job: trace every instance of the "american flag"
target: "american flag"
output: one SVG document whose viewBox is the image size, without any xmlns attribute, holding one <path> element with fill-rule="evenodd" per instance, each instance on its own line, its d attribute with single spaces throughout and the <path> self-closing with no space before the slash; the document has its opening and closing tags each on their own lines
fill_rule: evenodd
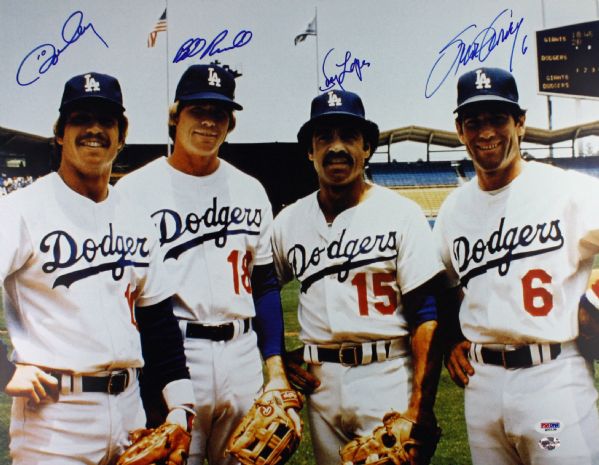
<svg viewBox="0 0 599 465">
<path fill-rule="evenodd" d="M 152 31 L 149 33 L 147 41 L 147 47 L 150 48 L 154 47 L 156 43 L 158 33 L 162 32 L 167 30 L 167 20 L 166 16 L 168 11 L 165 9 L 163 13 L 158 20 L 154 26 Z"/>
</svg>

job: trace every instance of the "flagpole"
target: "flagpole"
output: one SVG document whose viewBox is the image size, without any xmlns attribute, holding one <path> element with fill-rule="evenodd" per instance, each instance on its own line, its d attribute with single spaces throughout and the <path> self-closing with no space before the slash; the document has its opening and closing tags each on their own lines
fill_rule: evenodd
<svg viewBox="0 0 599 465">
<path fill-rule="evenodd" d="M 169 113 L 170 115 L 169 95 L 170 73 L 169 68 L 169 34 L 170 30 L 169 21 L 168 4 L 168 0 L 165 0 L 165 7 L 167 24 L 166 33 L 166 50 L 165 54 L 166 66 L 166 97 L 167 109 L 169 109 Z M 168 129 L 167 130 L 167 158 L 171 152 L 171 141 Z"/>
<path fill-rule="evenodd" d="M 317 8 L 315 5 L 315 25 L 316 47 L 316 61 L 315 59 L 316 67 L 316 87 L 317 91 L 316 95 L 319 95 L 320 91 L 319 86 L 319 56 L 318 35 L 318 27 L 317 12 Z"/>
</svg>

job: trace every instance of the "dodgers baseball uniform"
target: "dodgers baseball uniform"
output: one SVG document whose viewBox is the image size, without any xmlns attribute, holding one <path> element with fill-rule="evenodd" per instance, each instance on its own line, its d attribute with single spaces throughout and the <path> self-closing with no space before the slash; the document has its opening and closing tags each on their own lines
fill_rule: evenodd
<svg viewBox="0 0 599 465">
<path fill-rule="evenodd" d="M 270 239 L 272 224 L 272 210 L 266 194 L 259 182 L 221 159 L 217 170 L 208 176 L 191 176 L 173 168 L 165 158 L 159 158 L 120 180 L 116 188 L 125 195 L 144 199 L 142 207 L 147 217 L 152 219 L 159 232 L 165 267 L 176 283 L 174 310 L 184 336 L 186 354 L 198 407 L 192 437 L 190 463 L 201 464 L 206 457 L 212 463 L 237 463 L 230 456 L 224 457 L 225 445 L 229 435 L 252 405 L 263 384 L 262 366 L 256 335 L 248 323 L 256 315 L 251 291 L 250 278 L 254 266 L 272 263 Z M 190 331 L 198 322 L 204 326 L 232 323 L 234 329 L 228 342 L 191 337 Z"/>
<path fill-rule="evenodd" d="M 463 334 L 472 344 L 470 356 L 475 372 L 466 387 L 465 405 L 470 445 L 474 464 L 521 464 L 518 455 L 529 464 L 599 464 L 599 421 L 596 407 L 597 393 L 594 387 L 591 368 L 579 354 L 573 341 L 578 333 L 578 302 L 586 287 L 595 254 L 599 251 L 599 181 L 578 173 L 565 171 L 546 164 L 523 161 L 523 171 L 510 184 L 494 192 L 481 191 L 475 178 L 452 193 L 441 207 L 434 229 L 442 258 L 454 283 L 463 285 L 464 296 L 460 310 L 460 321 Z M 510 369 L 482 362 L 484 348 L 509 349 L 529 343 L 533 367 Z"/>
<path fill-rule="evenodd" d="M 136 371 L 143 363 L 139 333 L 134 320 L 133 305 L 146 306 L 158 303 L 172 295 L 170 282 L 158 259 L 160 251 L 157 239 L 147 218 L 135 214 L 135 209 L 112 188 L 104 201 L 97 203 L 71 190 L 55 172 L 37 180 L 30 186 L 0 199 L 0 280 L 4 287 L 4 304 L 7 325 L 14 349 L 13 360 L 19 363 L 35 365 L 58 375 L 61 386 L 59 401 L 31 407 L 24 398 L 14 398 L 10 431 L 13 464 L 109 463 L 123 450 L 130 430 L 144 426 L 145 417 L 139 396 Z M 83 374 L 90 377 L 105 376 L 122 369 L 129 374 L 126 389 L 118 395 L 110 395 L 105 392 L 85 392 Z"/>
<path fill-rule="evenodd" d="M 275 219 L 273 231 L 273 248 L 277 270 L 282 284 L 296 278 L 300 284 L 298 316 L 301 327 L 300 339 L 305 343 L 304 358 L 310 362 L 310 370 L 321 380 L 321 386 L 310 396 L 309 414 L 313 444 L 317 463 L 339 463 L 339 448 L 356 435 L 370 434 L 373 428 L 379 425 L 384 414 L 392 409 L 403 412 L 407 407 L 411 391 L 412 363 L 410 352 L 408 321 L 403 313 L 402 295 L 425 283 L 441 270 L 442 266 L 432 248 L 432 233 L 420 208 L 413 202 L 385 188 L 373 184 L 367 197 L 361 203 L 340 213 L 331 224 L 327 224 L 315 192 L 284 209 Z M 316 345 L 336 347 L 346 343 L 361 344 L 363 353 L 360 365 L 351 367 L 336 363 L 321 363 Z"/>
</svg>

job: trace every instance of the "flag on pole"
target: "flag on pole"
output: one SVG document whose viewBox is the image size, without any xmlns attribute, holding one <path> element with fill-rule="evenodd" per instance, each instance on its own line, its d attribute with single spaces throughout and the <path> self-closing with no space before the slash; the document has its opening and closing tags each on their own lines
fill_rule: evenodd
<svg viewBox="0 0 599 465">
<path fill-rule="evenodd" d="M 294 40 L 294 44 L 296 45 L 301 42 L 305 40 L 307 36 L 312 35 L 316 36 L 317 35 L 316 24 L 316 15 L 313 20 L 309 23 L 305 31 L 297 35 Z"/>
<path fill-rule="evenodd" d="M 165 9 L 163 13 L 158 20 L 151 31 L 148 36 L 147 43 L 147 47 L 150 48 L 154 47 L 156 43 L 158 33 L 162 32 L 167 30 L 167 10 Z"/>
</svg>

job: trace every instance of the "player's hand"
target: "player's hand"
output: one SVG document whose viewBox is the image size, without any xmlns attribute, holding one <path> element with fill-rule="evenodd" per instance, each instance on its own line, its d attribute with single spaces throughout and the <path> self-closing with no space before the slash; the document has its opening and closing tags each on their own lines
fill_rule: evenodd
<svg viewBox="0 0 599 465">
<path fill-rule="evenodd" d="M 270 390 L 293 389 L 286 380 L 271 379 L 264 387 L 264 393 Z M 287 414 L 292 421 L 295 429 L 297 433 L 301 436 L 302 434 L 302 422 L 300 417 L 299 412 L 292 408 L 287 408 L 286 411 Z"/>
<path fill-rule="evenodd" d="M 418 424 L 426 426 L 435 429 L 437 426 L 437 419 L 433 411 L 427 409 L 424 411 L 414 409 L 410 407 L 401 415 L 407 419 L 413 421 Z M 408 453 L 409 457 L 409 465 L 429 465 L 431 457 L 424 453 L 420 447 L 414 447 L 409 449 Z"/>
<path fill-rule="evenodd" d="M 58 384 L 58 380 L 36 366 L 17 364 L 15 372 L 5 389 L 6 394 L 15 397 L 25 397 L 33 405 L 39 405 L 41 402 L 50 400 L 56 402 L 59 394 Z"/>
<path fill-rule="evenodd" d="M 320 386 L 320 380 L 301 365 L 304 363 L 303 356 L 303 347 L 302 347 L 286 353 L 284 359 L 287 376 L 292 386 L 297 390 L 307 395 L 311 394 L 316 389 Z"/>
<path fill-rule="evenodd" d="M 474 370 L 468 359 L 468 352 L 472 342 L 464 340 L 455 344 L 446 355 L 445 360 L 445 364 L 452 379 L 458 386 L 465 387 L 469 381 L 469 377 L 474 375 Z"/>
</svg>

